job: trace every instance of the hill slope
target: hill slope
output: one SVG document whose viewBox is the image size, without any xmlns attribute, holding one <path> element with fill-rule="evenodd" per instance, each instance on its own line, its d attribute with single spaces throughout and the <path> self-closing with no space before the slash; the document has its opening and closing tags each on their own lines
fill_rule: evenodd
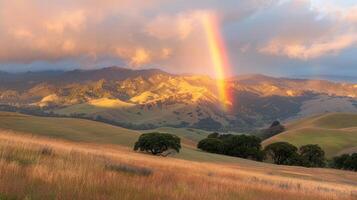
<svg viewBox="0 0 357 200">
<path fill-rule="evenodd" d="M 0 112 L 0 130 L 9 130 L 17 132 L 34 134 L 49 137 L 70 140 L 70 141 L 109 144 L 113 144 L 131 148 L 133 147 L 135 142 L 141 133 L 146 131 L 139 132 L 103 123 L 80 119 L 69 118 L 39 117 L 9 112 Z M 216 162 L 224 162 L 233 163 L 238 161 L 244 163 L 250 163 L 251 161 L 208 153 L 200 151 L 195 148 L 196 143 L 201 139 L 207 136 L 209 132 L 193 129 L 160 128 L 151 131 L 168 132 L 177 135 L 182 139 L 183 147 L 180 153 L 176 157 L 188 160 L 192 160 Z"/>
<path fill-rule="evenodd" d="M 266 140 L 263 144 L 266 145 L 274 142 L 281 141 L 286 141 L 295 145 L 300 146 L 306 144 L 319 144 L 325 151 L 328 157 L 331 157 L 343 153 L 347 153 L 351 151 L 357 150 L 357 114 L 339 113 L 333 113 L 311 117 L 301 120 L 292 123 L 287 125 L 287 130 L 284 132 Z"/>
<path fill-rule="evenodd" d="M 328 169 L 312 169 L 264 164 L 256 166 L 250 162 L 244 167 L 244 163 L 238 162 L 230 164 L 215 164 L 181 160 L 173 158 L 152 156 L 140 153 L 135 153 L 131 149 L 115 146 L 92 144 L 84 144 L 50 139 L 0 131 L 0 199 L 124 199 L 137 200 L 190 199 L 194 200 L 205 199 L 212 200 L 236 199 L 257 200 L 281 200 L 285 199 L 298 200 L 350 200 L 355 199 L 357 192 L 356 188 L 357 174 L 352 172 Z"/>
<path fill-rule="evenodd" d="M 65 139 L 73 141 L 82 142 L 110 143 L 128 146 L 133 145 L 139 135 L 139 132 L 126 129 L 97 122 L 79 119 L 66 118 L 38 117 L 33 116 L 7 112 L 0 112 L 0 129 L 10 130 L 38 135 Z"/>
</svg>

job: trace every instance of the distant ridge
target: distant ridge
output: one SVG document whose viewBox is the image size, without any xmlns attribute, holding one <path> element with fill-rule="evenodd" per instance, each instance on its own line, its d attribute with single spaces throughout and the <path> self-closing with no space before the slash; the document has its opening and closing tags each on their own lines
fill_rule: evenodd
<svg viewBox="0 0 357 200">
<path fill-rule="evenodd" d="M 231 78 L 225 80 L 234 103 L 228 110 L 222 110 L 220 101 L 218 97 L 216 80 L 208 76 L 200 75 L 183 75 L 171 74 L 158 69 L 130 69 L 113 66 L 100 69 L 61 71 L 47 71 L 0 74 L 0 103 L 4 110 L 21 110 L 30 108 L 31 113 L 40 108 L 41 112 L 54 113 L 59 115 L 84 117 L 94 119 L 99 118 L 111 123 L 118 123 L 130 128 L 137 129 L 168 126 L 173 127 L 186 127 L 203 128 L 210 131 L 227 130 L 249 130 L 267 125 L 276 120 L 281 121 L 305 117 L 311 114 L 319 114 L 328 112 L 357 112 L 357 95 L 356 86 L 352 84 L 330 82 L 330 81 L 274 77 L 258 74 L 242 75 Z"/>
<path fill-rule="evenodd" d="M 109 80 L 123 80 L 129 78 L 140 76 L 145 77 L 147 77 L 158 74 L 163 74 L 168 75 L 170 74 L 159 69 L 145 69 L 135 70 L 127 68 L 112 66 L 113 67 L 100 68 L 102 69 L 85 70 L 79 69 L 71 71 L 68 71 L 63 74 L 61 78 L 64 78 L 66 81 L 71 82 L 86 81 L 90 80 L 93 81 L 97 81 L 102 79 Z"/>
<path fill-rule="evenodd" d="M 89 81 L 108 80 L 108 81 L 115 80 L 121 81 L 130 78 L 141 76 L 145 78 L 153 75 L 160 74 L 168 75 L 170 74 L 159 69 L 147 69 L 135 70 L 127 68 L 114 66 L 98 69 L 78 69 L 67 71 L 53 71 L 49 70 L 41 71 L 33 71 L 12 73 L 6 72 L 0 72 L 0 82 L 4 87 L 28 89 L 30 87 L 44 81 L 49 83 L 58 84 L 65 84 L 83 82 Z"/>
<path fill-rule="evenodd" d="M 322 80 L 338 82 L 342 82 L 357 83 L 357 77 L 355 76 L 348 76 L 330 75 L 314 75 L 316 76 L 308 75 L 304 75 L 300 76 L 293 76 L 293 78 L 310 79 L 318 79 Z"/>
</svg>

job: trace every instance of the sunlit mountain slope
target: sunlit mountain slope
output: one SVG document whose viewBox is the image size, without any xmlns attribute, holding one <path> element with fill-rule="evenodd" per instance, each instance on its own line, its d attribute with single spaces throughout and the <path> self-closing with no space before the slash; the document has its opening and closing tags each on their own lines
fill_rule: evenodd
<svg viewBox="0 0 357 200">
<path fill-rule="evenodd" d="M 0 103 L 2 107 L 11 106 L 19 110 L 24 109 L 40 109 L 44 112 L 53 114 L 79 116 L 94 119 L 98 117 L 110 121 L 117 122 L 130 128 L 135 128 L 139 126 L 154 127 L 170 126 L 175 127 L 193 127 L 210 130 L 245 130 L 263 126 L 277 119 L 284 121 L 327 112 L 357 112 L 357 91 L 354 84 L 327 82 L 329 81 L 276 78 L 259 75 L 248 75 L 235 77 L 226 80 L 227 91 L 232 97 L 233 104 L 223 111 L 215 80 L 207 76 L 191 75 L 174 75 L 158 70 L 132 70 L 123 68 L 111 67 L 97 70 L 77 70 L 65 72 L 31 72 L 23 74 L 4 74 L 0 82 Z"/>
</svg>

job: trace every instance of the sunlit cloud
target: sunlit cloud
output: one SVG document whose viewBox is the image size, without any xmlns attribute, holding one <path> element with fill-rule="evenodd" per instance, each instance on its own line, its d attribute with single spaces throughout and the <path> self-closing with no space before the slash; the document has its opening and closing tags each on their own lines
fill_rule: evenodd
<svg viewBox="0 0 357 200">
<path fill-rule="evenodd" d="M 295 29 L 294 27 L 286 29 L 282 32 L 276 35 L 271 39 L 260 47 L 258 51 L 264 54 L 279 56 L 286 56 L 293 59 L 300 59 L 304 60 L 315 59 L 324 56 L 336 56 L 342 51 L 348 48 L 353 47 L 357 44 L 357 30 L 354 22 L 355 14 L 355 7 L 345 8 L 338 8 L 330 6 L 322 7 L 314 6 L 310 13 L 312 18 L 307 24 L 305 20 L 306 27 L 302 26 L 296 28 L 301 29 L 301 33 L 293 32 Z M 301 1 L 299 7 L 303 9 L 308 6 L 309 1 Z M 317 27 L 311 27 L 308 23 L 314 23 Z M 324 28 L 322 25 L 319 29 L 320 24 L 324 24 Z M 322 12 L 324 16 L 320 16 Z"/>
<path fill-rule="evenodd" d="M 85 12 L 82 10 L 78 10 L 76 11 L 68 12 L 64 12 L 54 17 L 54 18 L 44 22 L 47 30 L 58 34 L 63 34 L 64 31 L 74 31 L 78 32 L 82 29 L 85 24 L 86 16 L 85 17 Z"/>
<path fill-rule="evenodd" d="M 197 18 L 196 15 L 200 15 L 198 13 L 194 12 L 192 13 L 181 13 L 175 16 L 166 15 L 162 15 L 158 16 L 153 20 L 146 25 L 145 31 L 150 35 L 156 38 L 161 39 L 178 39 L 183 40 L 187 38 L 192 31 L 193 27 L 196 22 Z"/>
<path fill-rule="evenodd" d="M 338 54 L 342 50 L 348 47 L 357 43 L 357 35 L 353 34 L 346 35 L 341 35 L 334 38 L 329 38 L 325 40 L 312 42 L 308 45 L 302 44 L 298 42 L 297 43 L 293 42 L 285 41 L 274 40 L 270 41 L 267 45 L 260 49 L 260 52 L 273 55 L 285 55 L 290 58 L 294 58 L 306 60 L 316 58 L 328 54 Z"/>
<path fill-rule="evenodd" d="M 302 60 L 306 68 L 323 63 L 325 58 L 333 57 L 336 64 L 342 60 L 341 54 L 350 49 L 356 48 L 357 20 L 357 7 L 356 3 L 343 4 L 339 1 L 331 0 L 324 1 L 318 0 L 245 0 L 241 1 L 231 0 L 224 1 L 214 0 L 203 0 L 189 1 L 174 0 L 170 1 L 162 0 L 119 0 L 115 1 L 83 0 L 76 1 L 64 0 L 58 0 L 50 1 L 45 4 L 39 0 L 15 1 L 5 0 L 0 2 L 0 62 L 0 70 L 5 69 L 7 65 L 15 65 L 19 68 L 39 62 L 48 63 L 46 68 L 56 67 L 69 60 L 76 67 L 101 66 L 100 63 L 121 63 L 125 66 L 138 68 L 153 67 L 159 67 L 169 71 L 187 73 L 213 73 L 209 50 L 201 21 L 203 15 L 214 12 L 221 18 L 222 22 L 220 27 L 224 42 L 228 49 L 228 57 L 233 68 L 238 72 L 262 72 L 270 66 L 275 66 L 276 69 L 288 69 L 276 65 L 281 58 L 286 59 L 283 65 L 296 66 Z M 310 63 L 313 59 L 315 64 Z"/>
</svg>

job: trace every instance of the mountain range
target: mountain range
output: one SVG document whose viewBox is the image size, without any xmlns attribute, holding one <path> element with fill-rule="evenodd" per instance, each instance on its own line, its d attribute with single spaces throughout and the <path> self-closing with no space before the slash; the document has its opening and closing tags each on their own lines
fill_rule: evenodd
<svg viewBox="0 0 357 200">
<path fill-rule="evenodd" d="M 190 127 L 211 130 L 227 130 L 242 131 L 264 126 L 275 120 L 287 121 L 311 115 L 329 112 L 357 112 L 357 84 L 340 82 L 332 82 L 323 80 L 283 78 L 271 77 L 257 74 L 236 76 L 225 80 L 228 91 L 232 97 L 234 102 L 228 111 L 221 109 L 221 105 L 216 87 L 216 80 L 208 76 L 194 75 L 182 75 L 172 74 L 156 69 L 135 70 L 117 67 L 110 67 L 94 70 L 50 71 L 15 73 L 0 72 L 0 100 L 1 108 L 12 107 L 19 109 L 37 109 L 47 113 L 63 116 L 77 116 L 119 123 L 135 128 L 140 126 L 159 127 L 165 126 L 180 127 Z"/>
</svg>

